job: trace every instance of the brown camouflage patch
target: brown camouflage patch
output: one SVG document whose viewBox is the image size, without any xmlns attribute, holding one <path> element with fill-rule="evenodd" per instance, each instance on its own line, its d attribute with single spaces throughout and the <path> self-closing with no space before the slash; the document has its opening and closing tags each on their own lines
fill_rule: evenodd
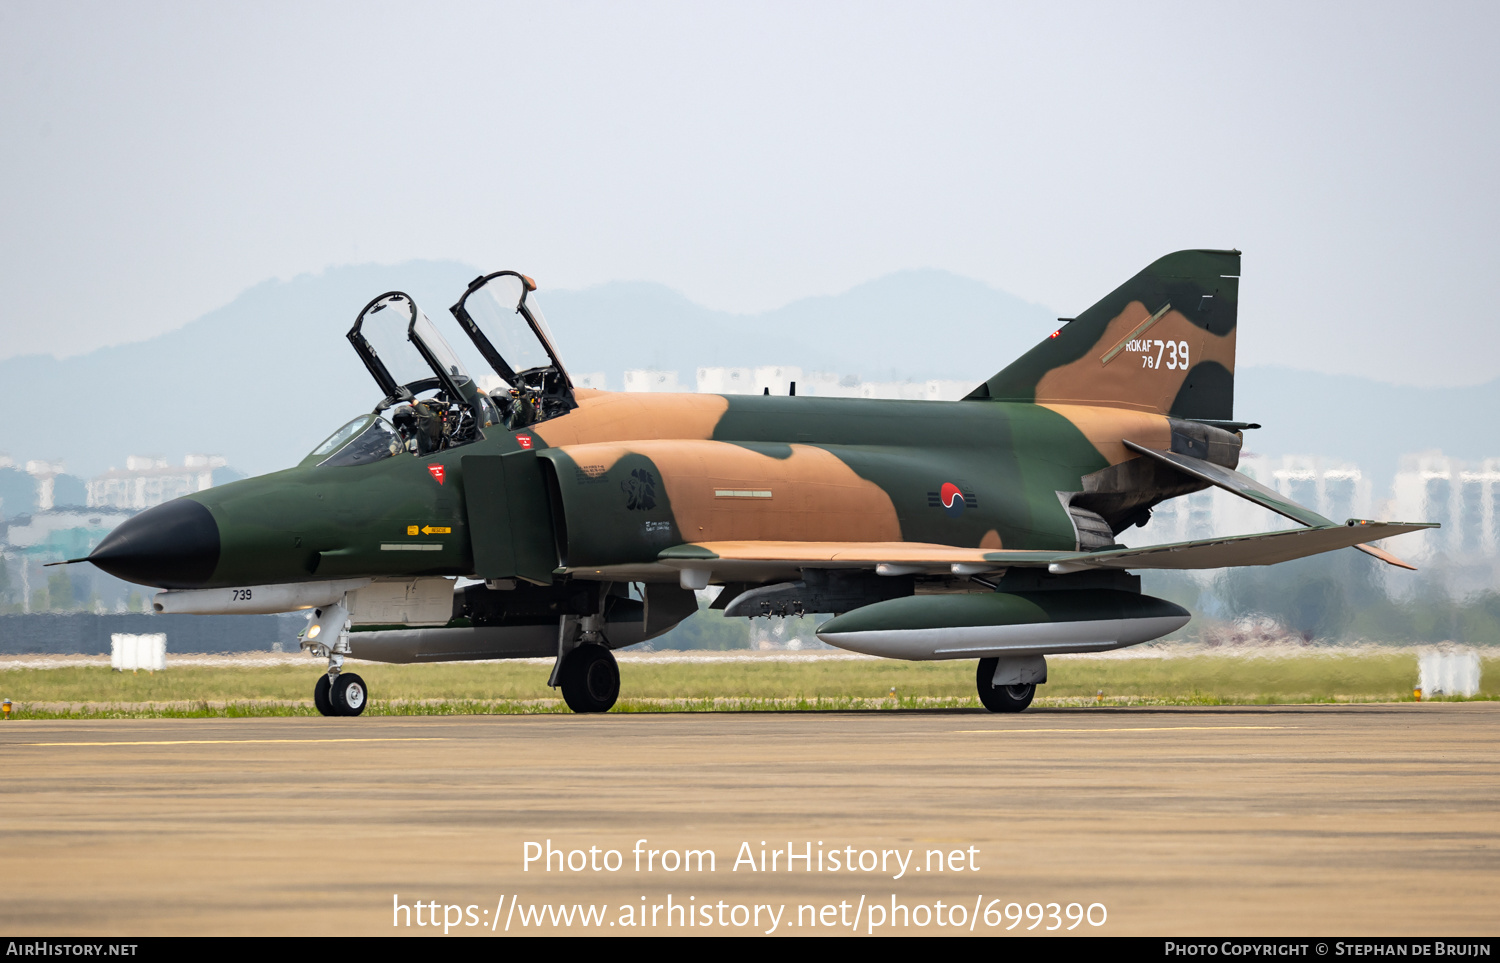
<svg viewBox="0 0 1500 963">
<path fill-rule="evenodd" d="M 879 563 L 914 564 L 924 565 L 940 570 L 954 563 L 973 564 L 996 561 L 985 549 L 955 547 L 941 544 L 897 541 L 858 543 L 827 541 L 698 541 L 690 544 L 714 554 L 723 560 L 776 562 L 781 561 L 799 564 L 844 563 L 852 567 L 860 566 L 871 567 Z"/>
<path fill-rule="evenodd" d="M 1234 369 L 1236 328 L 1219 337 L 1194 324 L 1176 309 L 1170 310 L 1133 340 L 1130 335 L 1154 314 L 1141 302 L 1132 300 L 1121 313 L 1111 320 L 1093 348 L 1081 358 L 1048 371 L 1037 383 L 1035 399 L 1038 404 L 1061 405 L 1110 405 L 1163 414 L 1169 411 L 1191 368 L 1205 362 L 1216 362 L 1232 373 Z M 1187 366 L 1179 365 L 1182 344 L 1187 346 Z M 1103 360 L 1118 346 L 1123 346 L 1106 364 Z"/>
<path fill-rule="evenodd" d="M 575 393 L 580 406 L 567 414 L 535 426 L 531 430 L 551 447 L 644 439 L 709 439 L 729 404 L 724 396 L 710 394 L 605 392 L 584 390 Z"/>
<path fill-rule="evenodd" d="M 1094 446 L 1111 466 L 1140 456 L 1125 447 L 1121 440 L 1126 438 L 1148 447 L 1165 450 L 1171 448 L 1171 432 L 1169 420 L 1161 415 L 1122 408 L 1060 404 L 1042 404 L 1070 421 Z"/>
<path fill-rule="evenodd" d="M 625 453 L 647 457 L 658 472 L 680 534 L 686 541 L 723 540 L 893 541 L 902 539 L 896 510 L 889 495 L 876 484 L 861 477 L 826 449 L 792 444 L 790 457 L 774 457 L 729 443 L 698 440 L 662 440 L 620 445 L 567 446 L 565 453 L 579 465 L 614 465 Z"/>
</svg>

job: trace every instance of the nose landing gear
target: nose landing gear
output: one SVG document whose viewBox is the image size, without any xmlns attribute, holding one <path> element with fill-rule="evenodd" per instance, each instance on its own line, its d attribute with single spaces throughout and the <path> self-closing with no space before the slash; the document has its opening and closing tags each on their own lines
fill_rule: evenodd
<svg viewBox="0 0 1500 963">
<path fill-rule="evenodd" d="M 345 716 L 356 716 L 362 713 L 367 703 L 368 693 L 364 681 L 355 673 L 342 673 L 331 683 L 330 702 L 335 714 Z"/>
<path fill-rule="evenodd" d="M 319 678 L 314 689 L 314 703 L 320 714 L 326 716 L 359 716 L 368 704 L 368 690 L 362 678 L 356 674 L 342 672 L 342 664 L 350 650 L 348 639 L 348 610 L 345 601 L 315 609 L 309 617 L 309 627 L 303 631 L 300 646 L 314 656 L 327 659 L 328 667 L 326 673 Z M 323 642 L 331 635 L 335 636 L 331 644 Z"/>
<path fill-rule="evenodd" d="M 319 677 L 314 689 L 314 703 L 320 714 L 326 716 L 359 716 L 368 704 L 368 689 L 363 679 L 358 674 L 341 672 L 339 665 L 333 664 L 335 659 L 341 664 L 343 657 L 337 654 L 330 654 L 330 671 Z"/>
</svg>

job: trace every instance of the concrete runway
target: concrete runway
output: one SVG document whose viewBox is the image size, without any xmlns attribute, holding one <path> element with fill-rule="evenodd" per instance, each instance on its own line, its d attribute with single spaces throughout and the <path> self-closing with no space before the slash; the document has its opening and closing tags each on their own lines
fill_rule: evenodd
<svg viewBox="0 0 1500 963">
<path fill-rule="evenodd" d="M 470 906 L 477 922 L 450 932 L 504 936 L 503 912 L 513 935 L 550 930 L 519 926 L 514 907 L 553 902 L 608 904 L 607 922 L 672 899 L 729 920 L 704 929 L 657 923 L 657 932 L 762 933 L 770 924 L 735 926 L 733 905 L 787 906 L 777 933 L 848 935 L 855 905 L 913 904 L 982 907 L 976 927 L 931 925 L 911 932 L 993 933 L 981 911 L 992 900 L 1105 906 L 1105 925 L 1080 924 L 1074 933 L 1170 935 L 1494 935 L 1500 889 L 1500 703 L 1333 707 L 1050 710 L 1004 718 L 972 711 L 129 721 L 0 723 L 3 935 L 328 934 L 442 934 L 442 926 L 392 926 L 393 902 Z M 761 872 L 731 868 L 743 841 L 758 856 L 765 849 L 915 851 L 910 872 Z M 619 850 L 620 871 L 522 871 L 523 844 L 548 840 L 561 849 Z M 632 851 L 641 838 L 647 850 L 713 849 L 715 872 L 634 871 Z M 928 850 L 965 851 L 964 867 L 918 871 Z M 875 919 L 862 905 L 860 933 Z M 646 931 L 607 926 L 608 936 Z"/>
</svg>

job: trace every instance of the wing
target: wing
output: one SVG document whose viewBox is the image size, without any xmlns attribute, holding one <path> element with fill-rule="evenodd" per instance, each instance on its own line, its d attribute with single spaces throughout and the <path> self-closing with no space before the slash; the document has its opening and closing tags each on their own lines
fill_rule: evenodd
<svg viewBox="0 0 1500 963">
<path fill-rule="evenodd" d="M 1096 552 L 992 550 L 910 542 L 821 542 L 765 541 L 710 542 L 681 545 L 664 550 L 657 556 L 660 564 L 684 573 L 684 585 L 690 581 L 689 572 L 715 578 L 752 581 L 791 577 L 804 568 L 863 569 L 890 576 L 913 574 L 971 576 L 1016 567 L 1045 568 L 1057 575 L 1093 569 L 1199 569 L 1272 564 L 1361 544 L 1366 541 L 1435 527 L 1435 523 L 1395 523 L 1352 520 L 1344 525 L 1329 524 L 1293 530 Z"/>
</svg>

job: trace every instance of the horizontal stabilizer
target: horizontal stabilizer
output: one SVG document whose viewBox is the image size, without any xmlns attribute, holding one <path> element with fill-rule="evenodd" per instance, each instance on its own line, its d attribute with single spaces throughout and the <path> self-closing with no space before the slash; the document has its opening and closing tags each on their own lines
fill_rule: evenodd
<svg viewBox="0 0 1500 963">
<path fill-rule="evenodd" d="M 1213 485 L 1299 523 L 1313 528 L 1338 527 L 1335 522 L 1308 508 L 1286 498 L 1279 493 L 1248 476 L 1226 467 L 1183 453 L 1153 449 L 1128 440 L 1122 440 L 1126 447 L 1140 454 L 1164 463 L 1182 473 Z M 1415 570 L 1414 566 L 1384 550 L 1361 542 L 1351 546 L 1393 566 Z"/>
<path fill-rule="evenodd" d="M 1235 494 L 1301 524 L 1312 527 L 1325 527 L 1336 523 L 1322 515 L 1287 499 L 1279 493 L 1248 476 L 1226 467 L 1186 454 L 1149 448 L 1127 439 L 1122 444 L 1135 452 L 1165 463 L 1181 472 Z"/>
</svg>

